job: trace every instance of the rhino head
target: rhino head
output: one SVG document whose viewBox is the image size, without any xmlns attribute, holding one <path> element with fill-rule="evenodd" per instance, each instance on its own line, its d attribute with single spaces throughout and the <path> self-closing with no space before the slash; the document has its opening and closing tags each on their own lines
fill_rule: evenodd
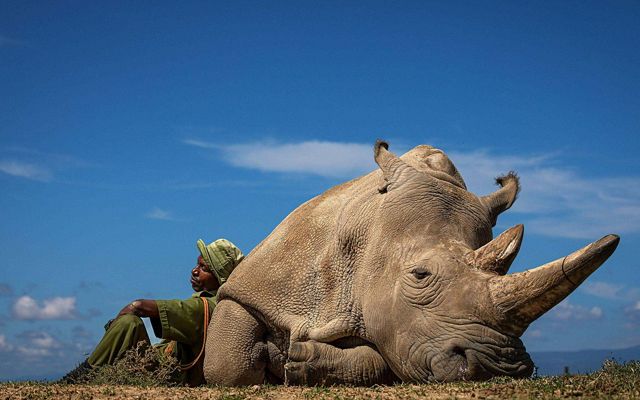
<svg viewBox="0 0 640 400">
<path fill-rule="evenodd" d="M 609 235 L 563 258 L 524 272 L 506 274 L 518 252 L 523 236 L 523 225 L 517 225 L 493 239 L 491 228 L 495 225 L 497 216 L 513 204 L 519 190 L 518 177 L 512 173 L 498 179 L 501 189 L 481 198 L 467 191 L 465 183 L 453 164 L 443 152 L 429 146 L 419 146 L 400 158 L 388 151 L 388 145 L 380 140 L 375 147 L 375 159 L 384 177 L 379 190 L 382 200 L 371 218 L 368 249 L 366 285 L 371 294 L 363 303 L 363 317 L 368 339 L 374 343 L 395 374 L 404 382 L 480 380 L 500 375 L 519 377 L 532 375 L 533 363 L 519 338 L 531 323 L 567 296 L 614 252 L 620 238 Z"/>
</svg>

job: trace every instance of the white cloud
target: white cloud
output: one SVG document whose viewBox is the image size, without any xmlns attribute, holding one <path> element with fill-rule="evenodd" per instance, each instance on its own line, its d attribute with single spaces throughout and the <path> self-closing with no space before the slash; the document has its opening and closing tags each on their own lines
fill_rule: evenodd
<svg viewBox="0 0 640 400">
<path fill-rule="evenodd" d="M 18 352 L 24 356 L 29 357 L 43 357 L 50 356 L 52 352 L 48 349 L 44 348 L 36 348 L 21 346 L 20 345 L 17 349 Z"/>
<path fill-rule="evenodd" d="M 376 166 L 373 160 L 372 146 L 362 144 L 310 141 L 301 143 L 277 145 L 261 144 L 233 145 L 225 148 L 226 156 L 232 164 L 237 166 L 273 172 L 299 172 L 331 177 L 353 177 L 373 170 Z"/>
<path fill-rule="evenodd" d="M 0 352 L 8 352 L 13 350 L 13 345 L 12 345 L 9 343 L 8 342 L 5 336 L 6 335 L 0 335 Z"/>
<path fill-rule="evenodd" d="M 42 309 L 41 314 L 44 319 L 75 318 L 75 307 L 76 297 L 56 297 L 51 299 L 45 300 L 43 302 L 44 307 Z"/>
<path fill-rule="evenodd" d="M 526 225 L 529 231 L 550 236 L 577 238 L 592 238 L 601 236 L 605 233 L 625 233 L 638 232 L 640 228 L 640 177 L 620 178 L 588 178 L 565 166 L 558 166 L 559 160 L 554 156 L 496 156 L 485 152 L 477 151 L 468 153 L 452 152 L 448 155 L 460 171 L 470 190 L 480 195 L 492 192 L 497 189 L 492 184 L 493 178 L 510 170 L 516 170 L 521 179 L 522 191 L 511 212 L 523 213 L 528 220 Z"/>
<path fill-rule="evenodd" d="M 635 301 L 634 303 L 629 306 L 624 310 L 626 317 L 633 323 L 629 326 L 634 328 L 636 328 L 636 324 L 640 322 L 640 301 Z"/>
<path fill-rule="evenodd" d="M 536 339 L 542 338 L 543 336 L 543 332 L 539 329 L 535 329 L 526 332 L 526 336 L 529 338 Z"/>
<path fill-rule="evenodd" d="M 77 317 L 76 312 L 76 297 L 56 297 L 43 300 L 41 305 L 32 297 L 24 295 L 18 298 L 13 305 L 13 314 L 15 318 L 25 320 L 61 319 L 73 319 Z"/>
<path fill-rule="evenodd" d="M 16 146 L 0 146 L 0 152 L 1 157 L 0 162 L 0 172 L 13 176 L 37 181 L 46 182 L 52 181 L 59 173 L 65 170 L 72 169 L 92 167 L 96 165 L 73 156 L 59 153 L 45 152 L 32 148 Z"/>
<path fill-rule="evenodd" d="M 169 211 L 164 210 L 157 207 L 155 207 L 149 212 L 145 215 L 146 217 L 150 219 L 161 220 L 174 220 L 174 219 Z"/>
<path fill-rule="evenodd" d="M 580 287 L 581 291 L 590 295 L 610 300 L 615 300 L 619 301 L 623 300 L 633 302 L 640 299 L 640 287 L 630 287 L 620 284 L 615 284 L 599 281 L 583 283 Z"/>
<path fill-rule="evenodd" d="M 580 286 L 581 290 L 591 295 L 602 298 L 614 300 L 620 299 L 622 296 L 621 292 L 624 286 L 622 285 L 617 285 L 604 282 L 595 281 L 593 282 L 587 282 Z"/>
<path fill-rule="evenodd" d="M 294 143 L 259 142 L 244 144 L 219 145 L 202 141 L 189 139 L 182 142 L 202 148 L 219 149 L 222 153 L 224 158 L 232 165 L 245 168 L 255 169 L 266 172 L 297 173 L 303 173 L 329 177 L 351 178 L 373 170 L 376 166 L 373 160 L 373 144 L 348 143 L 321 141 L 310 141 Z"/>
<path fill-rule="evenodd" d="M 550 314 L 553 319 L 565 321 L 572 320 L 586 320 L 599 319 L 603 316 L 603 312 L 601 308 L 596 306 L 590 308 L 578 305 L 571 304 L 568 300 L 564 300 L 552 309 Z"/>
<path fill-rule="evenodd" d="M 39 181 L 50 181 L 52 178 L 52 173 L 47 169 L 33 164 L 9 160 L 0 161 L 0 172 L 13 176 Z"/>
<path fill-rule="evenodd" d="M 42 332 L 44 333 L 38 337 L 34 337 L 32 340 L 33 344 L 37 346 L 37 347 L 41 347 L 47 349 L 55 348 L 60 347 L 60 343 L 56 340 L 50 335 L 46 333 Z"/>
<path fill-rule="evenodd" d="M 39 331 L 26 331 L 21 334 L 22 341 L 21 345 L 15 346 L 9 343 L 4 335 L 0 335 L 0 352 L 9 353 L 30 358 L 46 357 L 55 354 L 51 351 L 62 349 L 64 345 L 48 333 Z"/>
<path fill-rule="evenodd" d="M 93 349 L 98 338 L 93 335 L 75 336 L 76 330 L 71 331 L 71 341 L 67 342 L 60 340 L 47 331 L 35 331 L 31 330 L 21 332 L 15 336 L 16 343 L 9 343 L 4 336 L 0 334 L 0 375 L 3 380 L 12 379 L 27 376 L 35 377 L 44 376 L 60 376 L 65 372 L 70 370 L 87 357 L 87 353 Z"/>
<path fill-rule="evenodd" d="M 40 309 L 35 299 L 28 296 L 22 296 L 16 300 L 13 306 L 13 310 L 14 316 L 20 319 L 39 319 Z"/>
<path fill-rule="evenodd" d="M 186 139 L 182 141 L 185 144 L 201 148 L 208 149 L 213 149 L 220 148 L 220 146 L 213 143 L 208 142 L 196 139 Z"/>
<path fill-rule="evenodd" d="M 46 332 L 36 331 L 28 331 L 21 334 L 26 341 L 25 345 L 21 345 L 16 348 L 17 353 L 23 356 L 31 358 L 46 357 L 54 354 L 52 350 L 63 348 L 63 344 Z"/>
<path fill-rule="evenodd" d="M 60 348 L 60 343 L 50 335 L 45 332 L 40 332 L 33 335 L 30 339 L 31 343 L 36 347 L 49 349 L 54 348 Z"/>
<path fill-rule="evenodd" d="M 601 308 L 596 306 L 593 306 L 588 312 L 588 314 L 590 318 L 598 319 L 602 317 L 603 316 L 603 312 Z"/>
<path fill-rule="evenodd" d="M 559 154 L 502 156 L 483 151 L 460 152 L 451 150 L 448 154 L 461 173 L 471 191 L 479 195 L 485 195 L 497 190 L 493 178 L 514 169 L 521 178 L 522 192 L 511 210 L 523 215 L 528 231 L 549 236 L 592 239 L 607 233 L 634 233 L 640 231 L 640 177 L 614 178 L 588 178 L 569 166 L 563 165 Z M 222 145 L 195 139 L 186 139 L 183 143 L 205 149 L 217 149 L 231 165 L 268 172 L 303 173 L 336 178 L 351 178 L 368 172 L 376 168 L 372 144 L 331 142 L 327 141 L 309 141 L 294 143 L 262 142 Z"/>
</svg>

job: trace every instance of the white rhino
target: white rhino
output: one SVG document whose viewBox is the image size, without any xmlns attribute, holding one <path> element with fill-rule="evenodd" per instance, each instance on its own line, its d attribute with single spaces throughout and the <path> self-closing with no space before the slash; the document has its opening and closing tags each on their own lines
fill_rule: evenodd
<svg viewBox="0 0 640 400">
<path fill-rule="evenodd" d="M 561 301 L 613 253 L 620 239 L 611 234 L 568 256 L 524 272 L 505 275 L 519 249 L 524 229 L 519 224 L 491 240 L 497 216 L 512 205 L 520 188 L 514 173 L 496 179 L 502 188 L 482 198 L 467 191 L 465 183 L 448 157 L 440 150 L 422 144 L 399 158 L 389 152 L 387 143 L 378 141 L 374 148 L 374 157 L 380 169 L 331 189 L 301 205 L 249 254 L 219 291 L 219 303 L 213 315 L 206 345 L 204 372 L 208 384 L 245 385 L 267 382 L 297 384 L 335 384 L 373 385 L 377 383 L 480 380 L 502 375 L 521 377 L 532 375 L 533 363 L 519 338 L 530 323 Z"/>
</svg>

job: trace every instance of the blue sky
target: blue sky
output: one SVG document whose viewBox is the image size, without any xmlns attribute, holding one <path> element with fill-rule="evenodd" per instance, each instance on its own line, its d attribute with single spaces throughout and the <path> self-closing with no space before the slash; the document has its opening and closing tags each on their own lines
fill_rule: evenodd
<svg viewBox="0 0 640 400">
<path fill-rule="evenodd" d="M 640 5 L 636 2 L 349 2 L 113 2 L 109 3 L 2 1 L 0 11 L 0 378 L 61 374 L 83 359 L 100 337 L 104 323 L 135 298 L 181 298 L 190 295 L 189 272 L 196 258 L 195 240 L 227 237 L 248 252 L 299 204 L 334 185 L 374 169 L 372 146 L 376 138 L 385 138 L 398 155 L 418 144 L 430 144 L 447 151 L 474 193 L 486 194 L 494 190 L 493 177 L 511 170 L 519 171 L 523 187 L 519 200 L 499 221 L 494 234 L 518 223 L 525 223 L 525 242 L 512 270 L 523 270 L 561 257 L 611 232 L 621 235 L 621 244 L 610 260 L 570 297 L 531 326 L 523 338 L 529 351 L 624 347 L 640 344 L 640 284 L 637 255 L 640 244 L 640 51 Z"/>
</svg>

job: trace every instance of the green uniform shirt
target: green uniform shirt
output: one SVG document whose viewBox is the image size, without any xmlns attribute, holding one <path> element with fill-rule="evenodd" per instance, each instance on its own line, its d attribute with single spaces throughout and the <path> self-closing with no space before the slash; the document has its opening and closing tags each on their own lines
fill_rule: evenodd
<svg viewBox="0 0 640 400">
<path fill-rule="evenodd" d="M 151 318 L 152 327 L 156 336 L 163 339 L 156 347 L 167 354 L 171 354 L 177 358 L 179 364 L 184 365 L 191 363 L 199 354 L 204 344 L 204 306 L 200 297 L 205 298 L 209 305 L 209 320 L 217 303 L 216 292 L 203 291 L 194 293 L 191 298 L 183 300 L 156 300 L 160 318 Z M 205 383 L 202 366 L 204 355 L 192 368 L 183 372 L 182 382 L 193 386 Z"/>
</svg>

